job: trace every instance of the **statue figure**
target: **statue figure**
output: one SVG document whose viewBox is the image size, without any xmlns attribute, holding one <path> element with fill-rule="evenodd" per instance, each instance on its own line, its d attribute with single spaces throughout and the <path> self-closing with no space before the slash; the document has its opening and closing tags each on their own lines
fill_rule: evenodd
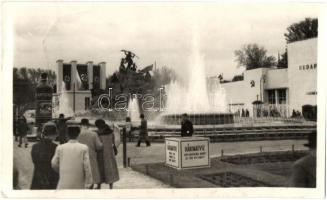
<svg viewBox="0 0 327 200">
<path fill-rule="evenodd" d="M 121 72 L 125 72 L 125 67 L 124 62 L 125 62 L 124 58 L 122 58 L 120 64 L 119 71 Z"/>
<path fill-rule="evenodd" d="M 127 63 L 127 69 L 131 69 L 133 64 L 134 64 L 133 59 L 135 57 L 137 57 L 135 54 L 130 51 L 125 50 L 121 50 L 123 53 L 124 51 L 124 53 L 126 57 L 124 59 L 125 63 Z"/>
</svg>

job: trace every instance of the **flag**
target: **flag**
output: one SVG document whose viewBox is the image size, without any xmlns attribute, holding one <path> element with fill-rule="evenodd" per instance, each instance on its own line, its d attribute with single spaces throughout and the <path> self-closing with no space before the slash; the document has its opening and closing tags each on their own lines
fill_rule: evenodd
<svg viewBox="0 0 327 200">
<path fill-rule="evenodd" d="M 71 65 L 69 64 L 64 64 L 63 67 L 63 80 L 65 84 L 65 88 L 66 90 L 70 90 L 71 88 Z"/>
<path fill-rule="evenodd" d="M 77 71 L 76 75 L 77 75 L 76 79 L 78 84 L 80 84 L 76 87 L 81 90 L 88 90 L 88 80 L 87 65 L 83 65 L 79 64 L 77 66 Z"/>
<path fill-rule="evenodd" d="M 101 74 L 100 70 L 100 66 L 98 65 L 94 65 L 93 68 L 93 89 L 100 89 L 100 72 Z"/>
<path fill-rule="evenodd" d="M 147 66 L 141 70 L 140 69 L 140 73 L 145 73 L 152 70 L 153 68 L 153 64 L 152 64 L 148 66 Z"/>
</svg>

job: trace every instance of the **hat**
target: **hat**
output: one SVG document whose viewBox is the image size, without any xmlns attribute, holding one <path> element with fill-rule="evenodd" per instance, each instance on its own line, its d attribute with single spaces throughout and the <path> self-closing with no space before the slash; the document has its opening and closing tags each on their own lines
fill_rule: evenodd
<svg viewBox="0 0 327 200">
<path fill-rule="evenodd" d="M 62 118 L 64 118 L 64 114 L 62 113 L 60 114 L 59 115 L 60 120 Z"/>
<path fill-rule="evenodd" d="M 304 146 L 306 146 L 310 148 L 316 148 L 317 142 L 317 133 L 318 132 L 315 131 L 311 132 L 308 136 L 308 143 L 304 144 Z"/>
<path fill-rule="evenodd" d="M 70 126 L 72 127 L 68 127 L 68 135 L 70 139 L 74 139 L 77 138 L 80 132 L 80 128 L 77 126 Z"/>
<path fill-rule="evenodd" d="M 85 118 L 84 117 L 81 121 L 81 125 L 85 125 L 88 126 L 89 124 L 89 120 Z"/>
<path fill-rule="evenodd" d="M 43 127 L 42 131 L 43 135 L 48 136 L 56 135 L 57 133 L 56 129 L 57 131 L 56 124 L 54 122 L 48 121 L 50 122 L 46 122 L 43 126 Z"/>
<path fill-rule="evenodd" d="M 95 121 L 95 125 L 98 127 L 101 126 L 105 124 L 105 121 L 102 119 L 98 119 Z"/>
</svg>

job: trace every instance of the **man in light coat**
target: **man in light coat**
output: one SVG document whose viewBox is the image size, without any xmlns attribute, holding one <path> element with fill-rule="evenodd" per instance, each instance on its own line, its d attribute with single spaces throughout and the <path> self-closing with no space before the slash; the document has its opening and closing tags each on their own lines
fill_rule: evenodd
<svg viewBox="0 0 327 200">
<path fill-rule="evenodd" d="M 83 189 L 93 183 L 89 156 L 89 152 L 87 146 L 78 142 L 77 138 L 80 132 L 80 127 L 68 127 L 68 134 L 69 140 L 67 143 L 57 146 L 55 154 L 51 162 L 53 169 L 59 173 L 59 181 L 56 189 Z"/>
<path fill-rule="evenodd" d="M 96 184 L 100 185 L 99 184 L 101 183 L 99 169 L 97 159 L 97 151 L 102 150 L 103 146 L 102 142 L 101 142 L 97 133 L 89 129 L 89 120 L 85 118 L 81 120 L 81 132 L 78 137 L 77 140 L 81 143 L 87 145 L 89 149 L 89 155 L 93 180 L 94 181 L 92 185 L 91 184 L 90 189 L 93 189 L 93 185 Z"/>
</svg>

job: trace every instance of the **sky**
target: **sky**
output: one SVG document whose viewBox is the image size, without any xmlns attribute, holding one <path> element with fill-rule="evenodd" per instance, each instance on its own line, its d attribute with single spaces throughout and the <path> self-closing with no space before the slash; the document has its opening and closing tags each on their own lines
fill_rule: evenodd
<svg viewBox="0 0 327 200">
<path fill-rule="evenodd" d="M 157 67 L 167 66 L 174 69 L 180 77 L 185 77 L 190 65 L 199 64 L 194 61 L 194 52 L 200 54 L 202 61 L 200 67 L 204 67 L 207 76 L 213 76 L 223 73 L 226 79 L 231 78 L 235 75 L 241 73 L 245 69 L 237 67 L 234 51 L 240 49 L 244 44 L 256 43 L 266 48 L 269 55 L 277 56 L 278 52 L 282 53 L 286 46 L 284 35 L 288 26 L 307 17 L 318 17 L 318 6 L 313 4 L 285 3 L 281 4 L 265 3 L 214 3 L 210 2 L 204 3 L 148 3 L 67 3 L 62 2 L 54 3 L 43 3 L 37 2 L 31 3 L 13 2 L 6 5 L 13 20 L 14 34 L 14 67 L 38 67 L 56 70 L 56 60 L 63 59 L 65 63 L 75 60 L 79 63 L 90 61 L 97 63 L 104 61 L 107 66 L 107 74 L 111 74 L 118 69 L 121 58 L 123 54 L 120 50 L 125 49 L 133 51 L 139 58 L 135 60 L 140 69 L 156 62 Z"/>
</svg>

